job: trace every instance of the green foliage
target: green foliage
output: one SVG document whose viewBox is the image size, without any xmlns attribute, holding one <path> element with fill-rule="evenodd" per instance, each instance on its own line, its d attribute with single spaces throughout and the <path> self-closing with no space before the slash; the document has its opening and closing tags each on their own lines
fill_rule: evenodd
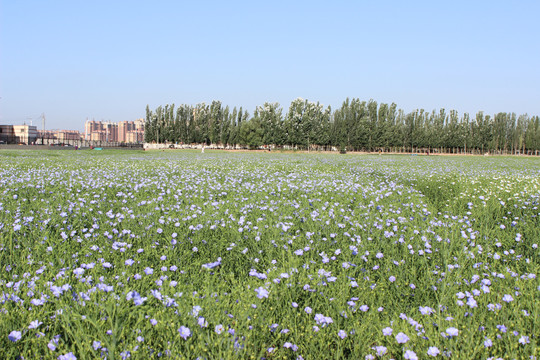
<svg viewBox="0 0 540 360">
<path fill-rule="evenodd" d="M 256 149 L 263 145 L 263 140 L 264 132 L 259 119 L 254 117 L 251 121 L 242 123 L 240 130 L 240 144 L 247 146 L 251 149 Z"/>
<path fill-rule="evenodd" d="M 420 108 L 407 114 L 394 104 L 377 103 L 373 98 L 367 102 L 354 98 L 345 100 L 340 108 L 332 112 L 331 108 L 305 99 L 298 98 L 292 101 L 286 115 L 278 103 L 269 103 L 256 107 L 252 117 L 240 107 L 230 112 L 228 106 L 224 108 L 220 101 L 214 101 L 209 105 L 202 103 L 195 106 L 183 105 L 175 109 L 174 105 L 159 106 L 154 112 L 146 107 L 145 142 L 198 143 L 231 146 L 240 145 L 252 148 L 270 145 L 279 147 L 288 146 L 297 149 L 326 149 L 330 148 L 369 151 L 386 150 L 414 152 L 418 150 L 428 150 L 440 152 L 476 152 L 515 153 L 520 152 L 536 154 L 540 151 L 540 127 L 538 117 L 518 116 L 514 113 L 499 113 L 492 117 L 479 111 L 472 120 L 466 112 L 460 117 L 457 111 L 442 109 L 429 113 Z M 249 126 L 243 127 L 247 122 L 255 122 Z"/>
<path fill-rule="evenodd" d="M 1 199 L 0 204 L 0 343 L 3 358 L 54 359 L 71 352 L 79 359 L 129 358 L 288 358 L 321 359 L 364 358 L 384 346 L 387 358 L 403 358 L 406 351 L 414 351 L 419 358 L 428 358 L 427 351 L 433 346 L 450 358 L 482 359 L 492 357 L 528 358 L 538 355 L 540 284 L 538 280 L 540 224 L 538 215 L 540 162 L 537 158 L 487 157 L 340 156 L 336 154 L 308 154 L 197 152 L 79 151 L 5 151 L 0 154 Z M 240 136 L 257 142 L 262 138 L 259 114 L 244 123 L 242 111 Z M 178 330 L 183 326 L 190 328 L 190 335 L 183 338 Z M 404 345 L 397 342 L 398 332 L 410 338 Z M 22 334 L 15 342 L 7 337 L 14 331 Z M 267 289 L 268 297 L 256 295 L 259 288 Z M 457 329 L 457 336 L 446 335 L 448 329 Z M 391 327 L 393 334 L 386 337 L 382 330 Z M 317 321 L 317 313 L 333 321 Z"/>
</svg>

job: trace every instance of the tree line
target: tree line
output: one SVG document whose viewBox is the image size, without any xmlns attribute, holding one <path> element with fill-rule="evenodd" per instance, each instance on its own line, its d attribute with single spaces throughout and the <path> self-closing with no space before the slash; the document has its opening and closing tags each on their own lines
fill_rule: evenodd
<svg viewBox="0 0 540 360">
<path fill-rule="evenodd" d="M 252 116 L 241 107 L 232 109 L 215 100 L 210 104 L 202 103 L 195 105 L 164 105 L 151 110 L 146 106 L 145 143 L 201 144 L 225 147 L 247 147 L 254 149 L 265 147 L 308 150 L 376 151 L 409 152 L 425 151 L 449 153 L 517 153 L 540 154 L 540 120 L 538 116 L 519 115 L 501 112 L 491 116 L 480 111 L 472 119 L 467 112 L 460 116 L 456 110 L 425 111 L 421 109 L 406 113 L 395 104 L 378 103 L 374 100 L 362 101 L 356 98 L 345 100 L 339 109 L 333 110 L 318 103 L 299 98 L 292 101 L 287 112 L 277 103 L 267 103 L 256 107 Z"/>
</svg>

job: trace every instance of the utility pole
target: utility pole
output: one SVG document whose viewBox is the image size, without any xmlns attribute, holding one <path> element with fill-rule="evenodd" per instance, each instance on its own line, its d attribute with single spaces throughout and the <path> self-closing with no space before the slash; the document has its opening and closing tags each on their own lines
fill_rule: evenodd
<svg viewBox="0 0 540 360">
<path fill-rule="evenodd" d="M 45 128 L 45 114 L 43 113 L 41 114 L 42 122 L 42 145 L 44 145 Z"/>
</svg>

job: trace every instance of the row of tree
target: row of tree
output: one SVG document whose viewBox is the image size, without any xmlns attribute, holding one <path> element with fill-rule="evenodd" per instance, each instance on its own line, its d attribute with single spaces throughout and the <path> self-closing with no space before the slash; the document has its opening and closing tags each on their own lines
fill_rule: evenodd
<svg viewBox="0 0 540 360">
<path fill-rule="evenodd" d="M 286 114 L 278 103 L 266 103 L 262 106 L 257 106 L 252 117 L 241 107 L 232 109 L 215 100 L 211 104 L 183 105 L 177 107 L 170 105 L 160 106 L 153 111 L 146 107 L 145 142 L 188 144 L 202 144 L 229 147 L 239 146 L 253 148 L 270 147 L 316 150 L 331 149 L 362 151 L 393 151 L 482 152 L 528 153 L 538 154 L 540 149 L 540 121 L 538 116 L 518 115 L 514 113 L 497 113 L 492 117 L 479 111 L 473 119 L 466 113 L 461 116 L 454 110 L 447 112 L 443 109 L 427 112 L 422 109 L 407 113 L 394 104 L 378 103 L 373 100 L 346 99 L 340 108 L 334 111 L 318 103 L 299 98 L 292 101 Z"/>
</svg>

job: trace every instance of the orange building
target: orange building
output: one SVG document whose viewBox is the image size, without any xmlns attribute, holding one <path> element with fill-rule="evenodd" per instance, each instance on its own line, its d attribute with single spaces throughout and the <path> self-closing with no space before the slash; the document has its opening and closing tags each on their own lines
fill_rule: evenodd
<svg viewBox="0 0 540 360">
<path fill-rule="evenodd" d="M 139 119 L 135 121 L 121 121 L 118 123 L 98 121 L 86 121 L 85 126 L 85 140 L 93 141 L 112 142 L 139 143 L 144 141 L 144 119 Z"/>
<path fill-rule="evenodd" d="M 0 125 L 0 141 L 9 144 L 30 144 L 35 143 L 38 134 L 36 126 L 28 125 Z"/>
</svg>

